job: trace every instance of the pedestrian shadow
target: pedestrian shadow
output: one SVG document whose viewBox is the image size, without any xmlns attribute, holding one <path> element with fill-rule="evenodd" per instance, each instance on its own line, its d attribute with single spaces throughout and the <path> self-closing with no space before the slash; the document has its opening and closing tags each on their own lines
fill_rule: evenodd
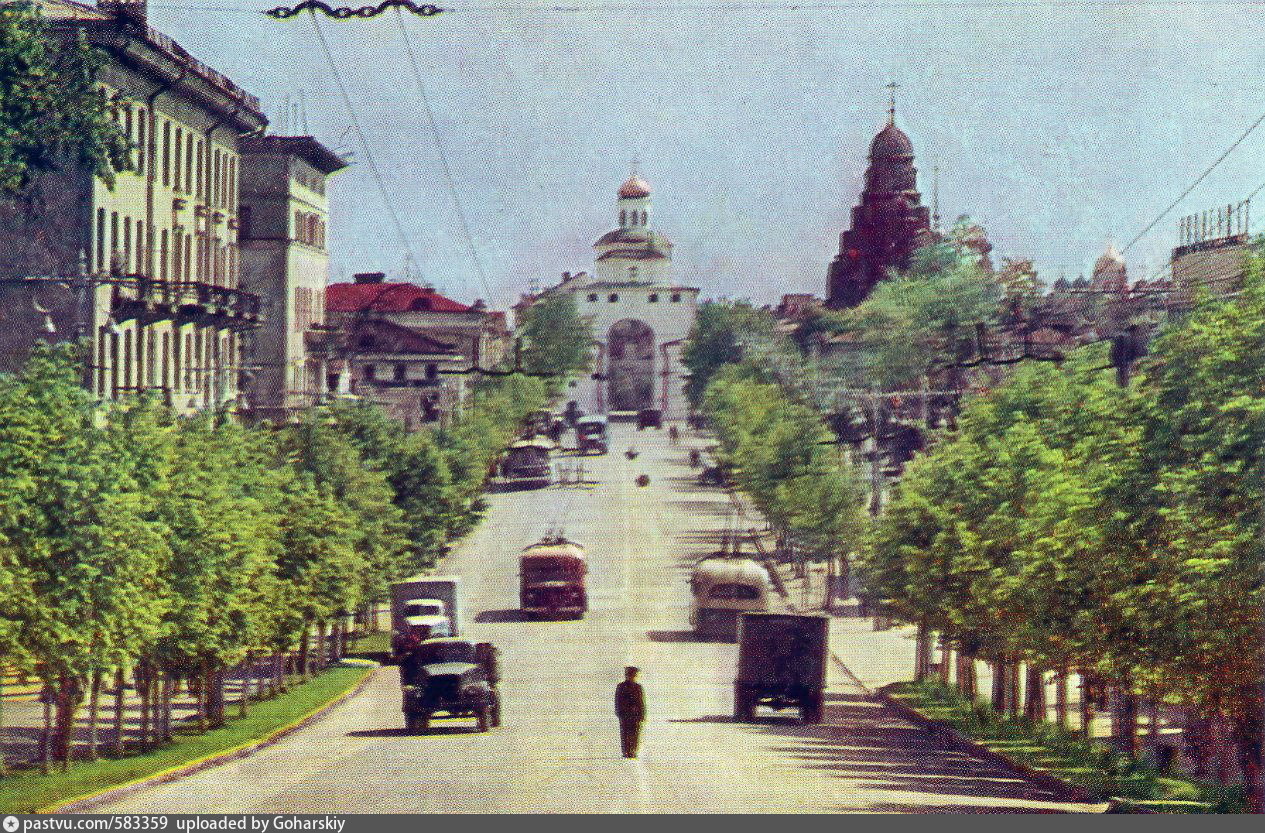
<svg viewBox="0 0 1265 833">
<path fill-rule="evenodd" d="M 497 610 L 487 610 L 479 612 L 473 620 L 477 623 L 513 623 L 529 621 L 520 609 L 501 609 Z"/>
<path fill-rule="evenodd" d="M 700 637 L 694 630 L 650 630 L 645 633 L 649 641 L 660 642 L 688 643 L 695 642 L 700 643 L 724 641 L 723 640 Z"/>
</svg>

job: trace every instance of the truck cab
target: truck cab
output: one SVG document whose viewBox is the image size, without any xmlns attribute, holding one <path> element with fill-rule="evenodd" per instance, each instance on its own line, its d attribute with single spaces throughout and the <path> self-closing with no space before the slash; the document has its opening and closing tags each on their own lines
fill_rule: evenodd
<svg viewBox="0 0 1265 833">
<path fill-rule="evenodd" d="M 520 607 L 525 616 L 556 618 L 564 617 L 581 618 L 587 609 L 587 596 L 585 582 L 587 571 L 586 550 L 580 545 L 561 537 L 545 539 L 523 550 L 520 556 Z"/>
<path fill-rule="evenodd" d="M 406 643 L 419 643 L 430 638 L 449 637 L 453 635 L 446 605 L 442 600 L 421 598 L 406 600 L 404 604 L 403 615 L 404 628 L 396 635 L 394 640 L 400 644 L 392 646 L 397 654 L 404 652 Z"/>
<path fill-rule="evenodd" d="M 745 612 L 763 612 L 769 609 L 771 582 L 767 571 L 762 565 L 750 558 L 719 556 L 703 559 L 696 564 L 691 575 L 692 602 L 690 612 L 690 623 L 700 637 L 732 640 L 737 637 L 739 615 Z"/>
<path fill-rule="evenodd" d="M 474 717 L 478 731 L 483 732 L 500 724 L 499 671 L 495 648 L 489 643 L 473 643 L 467 640 L 452 638 L 437 638 L 423 641 L 412 647 L 402 657 L 400 663 L 402 706 L 407 731 L 414 733 L 426 730 L 434 717 L 441 715 L 452 718 Z"/>
<path fill-rule="evenodd" d="M 591 452 L 605 455 L 608 451 L 608 422 L 607 417 L 600 415 L 592 415 L 580 418 L 576 423 L 577 445 L 578 453 L 587 455 Z"/>
</svg>

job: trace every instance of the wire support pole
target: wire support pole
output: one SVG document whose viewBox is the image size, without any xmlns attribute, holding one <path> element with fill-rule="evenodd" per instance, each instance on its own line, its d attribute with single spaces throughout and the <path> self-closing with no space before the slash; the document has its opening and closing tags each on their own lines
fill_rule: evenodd
<svg viewBox="0 0 1265 833">
<path fill-rule="evenodd" d="M 392 202 L 384 179 L 372 153 L 372 148 L 366 137 L 357 114 L 323 31 L 313 9 L 309 9 L 311 22 L 315 31 L 355 130 L 365 152 L 367 161 L 381 194 L 405 253 L 415 262 L 420 263 L 412 251 L 398 214 Z"/>
<path fill-rule="evenodd" d="M 491 292 L 485 271 L 476 249 L 467 216 L 458 192 L 447 152 L 429 98 L 417 58 L 412 43 L 412 39 L 399 8 L 396 7 L 396 20 L 402 36 L 413 74 L 437 150 L 444 176 L 468 246 L 472 262 L 477 273 L 488 303 L 492 302 Z"/>
</svg>

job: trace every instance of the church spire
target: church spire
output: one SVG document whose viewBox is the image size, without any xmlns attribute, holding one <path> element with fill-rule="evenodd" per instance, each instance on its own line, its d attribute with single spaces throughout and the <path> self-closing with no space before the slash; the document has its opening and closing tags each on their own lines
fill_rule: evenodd
<svg viewBox="0 0 1265 833">
<path fill-rule="evenodd" d="M 895 123 L 896 95 L 896 91 L 900 85 L 894 81 L 890 81 L 886 86 L 889 91 L 889 97 L 888 114 L 889 118 L 888 125 L 893 127 Z"/>
</svg>

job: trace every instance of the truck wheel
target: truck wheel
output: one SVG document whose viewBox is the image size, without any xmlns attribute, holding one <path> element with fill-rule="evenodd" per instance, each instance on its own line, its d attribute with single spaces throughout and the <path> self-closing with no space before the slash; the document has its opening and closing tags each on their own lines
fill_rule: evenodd
<svg viewBox="0 0 1265 833">
<path fill-rule="evenodd" d="M 482 706 L 476 712 L 476 721 L 477 731 L 482 732 L 487 732 L 489 728 L 489 710 L 487 706 Z"/>
<path fill-rule="evenodd" d="M 801 707 L 801 715 L 803 723 L 812 724 L 817 724 L 821 722 L 823 714 L 823 698 L 821 694 L 817 694 L 804 702 Z"/>
<path fill-rule="evenodd" d="M 750 693 L 742 689 L 735 688 L 735 694 L 734 717 L 737 722 L 752 722 L 754 719 L 754 701 Z"/>
<path fill-rule="evenodd" d="M 489 714 L 491 727 L 499 727 L 501 724 L 501 707 L 499 697 L 492 700 Z"/>
</svg>

